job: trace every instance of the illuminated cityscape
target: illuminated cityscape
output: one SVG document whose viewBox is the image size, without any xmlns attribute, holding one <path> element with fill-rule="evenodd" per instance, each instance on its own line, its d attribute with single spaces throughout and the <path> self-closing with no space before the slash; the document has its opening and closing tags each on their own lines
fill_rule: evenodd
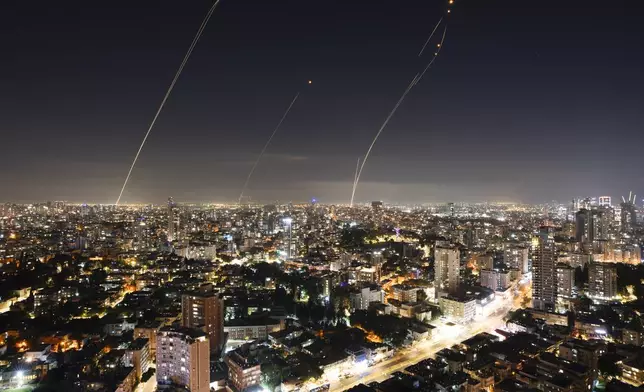
<svg viewBox="0 0 644 392">
<path fill-rule="evenodd" d="M 637 5 L 624 0 L 559 2 L 495 0 L 314 1 L 218 0 L 194 1 L 153 0 L 90 2 L 71 0 L 61 3 L 7 2 L 0 13 L 3 48 L 0 128 L 3 164 L 0 174 L 0 392 L 644 392 L 644 212 L 641 146 L 644 25 Z"/>
<path fill-rule="evenodd" d="M 419 383 L 427 388 L 512 390 L 518 388 L 574 390 L 639 385 L 644 381 L 636 370 L 644 335 L 639 313 L 644 271 L 635 255 L 625 258 L 588 245 L 586 237 L 577 235 L 585 226 L 571 205 L 451 204 L 400 206 L 376 203 L 351 207 L 316 203 L 264 205 L 199 205 L 174 202 L 169 205 L 92 205 L 57 202 L 1 205 L 0 238 L 2 264 L 3 388 L 48 385 L 57 390 L 162 390 L 171 386 L 192 391 L 229 390 L 402 390 Z M 639 257 L 644 231 L 637 208 L 635 225 L 626 227 L 612 214 L 613 206 L 590 202 L 580 212 L 611 211 L 605 224 L 607 248 L 626 249 Z"/>
</svg>

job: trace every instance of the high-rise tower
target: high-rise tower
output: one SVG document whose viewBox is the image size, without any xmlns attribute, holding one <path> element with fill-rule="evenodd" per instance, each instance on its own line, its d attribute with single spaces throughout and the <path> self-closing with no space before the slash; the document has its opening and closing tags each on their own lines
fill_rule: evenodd
<svg viewBox="0 0 644 392">
<path fill-rule="evenodd" d="M 192 392 L 210 392 L 210 350 L 206 334 L 198 329 L 186 328 L 176 328 L 168 326 L 160 329 L 157 335 L 156 365 L 157 383 L 161 386 L 168 386 L 173 385 L 182 387 Z"/>
<path fill-rule="evenodd" d="M 182 296 L 182 326 L 200 329 L 206 333 L 210 342 L 210 349 L 212 353 L 218 352 L 223 348 L 224 342 L 224 332 L 223 328 L 224 318 L 224 301 L 218 294 L 212 291 L 211 287 L 205 286 L 197 292 L 184 293 Z"/>
<path fill-rule="evenodd" d="M 168 198 L 167 215 L 168 223 L 167 236 L 169 243 L 177 239 L 177 235 L 179 228 L 179 215 L 177 207 L 172 197 Z"/>
<path fill-rule="evenodd" d="M 617 270 L 615 264 L 594 262 L 589 264 L 589 273 L 588 294 L 591 298 L 608 301 L 614 299 L 617 295 Z"/>
<path fill-rule="evenodd" d="M 455 293 L 458 289 L 460 278 L 460 251 L 455 247 L 436 246 L 435 249 L 435 262 L 434 260 L 435 284 L 436 296 L 438 297 L 440 292 L 448 292 L 451 294 Z"/>
<path fill-rule="evenodd" d="M 293 230 L 292 228 L 293 224 L 293 220 L 291 217 L 287 217 L 283 219 L 283 223 L 287 232 L 286 233 L 287 238 L 286 240 L 287 244 L 286 249 L 286 257 L 288 261 L 292 258 L 293 252 L 292 234 Z"/>
<path fill-rule="evenodd" d="M 552 231 L 549 227 L 542 227 L 539 236 L 537 245 L 533 250 L 533 277 L 532 281 L 533 293 L 533 307 L 542 310 L 553 310 L 556 302 L 556 253 L 555 244 Z"/>
</svg>

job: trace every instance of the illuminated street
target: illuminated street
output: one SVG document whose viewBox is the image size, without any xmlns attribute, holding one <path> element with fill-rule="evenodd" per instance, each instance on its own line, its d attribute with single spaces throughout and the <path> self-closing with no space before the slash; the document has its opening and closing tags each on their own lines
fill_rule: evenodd
<svg viewBox="0 0 644 392">
<path fill-rule="evenodd" d="M 531 297 L 530 281 L 527 279 L 520 282 L 517 289 L 520 294 L 510 300 L 504 301 L 498 300 L 497 309 L 490 315 L 484 318 L 478 318 L 475 323 L 470 323 L 466 326 L 456 325 L 450 326 L 443 323 L 434 331 L 433 338 L 429 341 L 417 343 L 413 347 L 401 350 L 391 358 L 381 362 L 370 368 L 364 373 L 347 378 L 338 380 L 331 383 L 331 391 L 340 392 L 351 388 L 359 384 L 368 384 L 375 381 L 379 382 L 385 380 L 393 373 L 404 369 L 427 358 L 431 357 L 437 352 L 443 349 L 448 348 L 482 332 L 490 333 L 497 329 L 503 328 L 505 324 L 504 318 L 509 311 L 521 308 L 521 302 Z"/>
<path fill-rule="evenodd" d="M 460 330 L 458 334 L 451 337 L 443 338 L 435 337 L 429 341 L 420 343 L 409 349 L 402 350 L 392 358 L 382 362 L 370 368 L 366 373 L 331 383 L 331 390 L 338 392 L 349 389 L 359 384 L 366 384 L 376 381 L 381 381 L 389 377 L 390 374 L 401 370 L 422 360 L 433 356 L 436 352 L 449 347 L 482 332 L 490 332 L 502 327 L 504 323 L 503 319 L 507 312 L 500 312 L 489 317 L 483 321 L 474 323 L 467 327 Z"/>
<path fill-rule="evenodd" d="M 153 392 L 155 391 L 157 387 L 157 383 L 156 376 L 154 375 L 146 382 L 141 382 L 137 387 L 135 392 Z"/>
<path fill-rule="evenodd" d="M 29 297 L 25 296 L 19 296 L 21 297 L 17 297 L 11 304 L 7 303 L 6 306 L 0 307 L 0 314 L 7 312 L 11 310 L 11 305 L 17 304 L 21 302 L 26 300 Z"/>
</svg>

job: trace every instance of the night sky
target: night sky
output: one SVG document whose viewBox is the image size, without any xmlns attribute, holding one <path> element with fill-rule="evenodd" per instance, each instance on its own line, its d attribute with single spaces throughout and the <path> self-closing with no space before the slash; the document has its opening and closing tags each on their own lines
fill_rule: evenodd
<svg viewBox="0 0 644 392">
<path fill-rule="evenodd" d="M 644 137 L 644 6 L 637 1 L 456 0 L 444 47 L 433 68 L 407 98 L 379 140 L 364 171 L 356 200 L 399 202 L 492 201 L 540 202 L 603 195 L 621 196 L 631 190 L 644 196 L 642 144 Z M 429 61 L 432 49 L 422 59 L 416 55 L 445 9 L 446 0 L 222 0 L 149 138 L 125 192 L 123 202 L 161 202 L 171 195 L 179 202 L 235 202 L 251 165 L 296 92 L 302 94 L 258 168 L 246 194 L 258 201 L 304 201 L 315 197 L 322 203 L 348 202 L 357 158 L 364 155 L 375 133 L 413 76 Z M 4 0 L 0 6 L 0 137 L 1 142 L 0 201 L 31 201 L 114 202 L 139 144 L 211 1 L 199 0 L 24 1 Z"/>
</svg>

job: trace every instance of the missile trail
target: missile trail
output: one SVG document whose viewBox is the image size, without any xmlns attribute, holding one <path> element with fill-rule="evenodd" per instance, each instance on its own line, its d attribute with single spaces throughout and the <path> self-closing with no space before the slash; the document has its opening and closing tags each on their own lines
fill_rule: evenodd
<svg viewBox="0 0 644 392">
<path fill-rule="evenodd" d="M 360 158 L 357 159 L 356 169 L 354 177 L 354 187 L 356 182 L 357 181 L 359 168 L 360 166 Z"/>
<path fill-rule="evenodd" d="M 358 178 L 358 174 L 360 166 L 360 162 L 361 158 L 358 158 L 357 160 L 355 172 L 354 177 L 353 188 L 351 189 L 355 189 L 356 185 L 356 182 Z"/>
<path fill-rule="evenodd" d="M 402 95 L 381 126 L 375 137 L 370 145 L 359 169 L 356 175 L 352 192 L 351 201 L 350 206 L 353 206 L 353 201 L 355 196 L 355 192 L 357 188 L 359 181 L 361 173 L 372 149 L 376 142 L 378 138 L 387 125 L 390 120 L 404 100 L 407 95 L 411 90 L 417 81 L 419 74 L 416 74 Z"/>
<path fill-rule="evenodd" d="M 211 7 L 206 15 L 199 28 L 175 75 L 152 121 L 135 156 L 115 204 L 118 205 L 122 197 L 124 191 L 127 185 L 133 170 L 146 141 L 174 87 L 190 57 L 204 30 L 216 8 L 220 0 L 216 0 Z"/>
<path fill-rule="evenodd" d="M 424 69 L 414 84 L 414 86 L 419 83 L 422 78 L 425 74 L 430 68 L 440 53 L 441 49 L 442 49 L 446 34 L 447 30 L 447 26 L 445 26 L 441 40 L 438 46 L 437 51 L 430 62 L 428 64 Z"/>
<path fill-rule="evenodd" d="M 241 204 L 241 201 L 250 181 L 253 174 L 260 161 L 270 144 L 273 138 L 285 120 L 299 96 L 301 92 L 298 92 L 293 99 L 287 109 L 284 113 L 281 119 L 275 128 L 267 141 L 263 147 L 261 151 L 253 165 L 247 177 L 239 197 L 239 204 Z"/>
<path fill-rule="evenodd" d="M 415 87 L 430 68 L 440 53 L 446 36 L 447 27 L 446 25 L 439 45 L 431 60 L 423 70 L 423 71 L 415 76 L 405 90 L 381 126 L 369 147 L 363 159 L 355 179 L 351 197 L 350 206 L 353 206 L 355 194 L 360 178 L 362 172 L 370 154 L 376 142 L 381 134 L 388 124 L 388 123 L 411 90 Z"/>
<path fill-rule="evenodd" d="M 430 35 L 426 41 L 422 48 L 418 54 L 418 57 L 421 57 L 425 49 L 433 37 L 436 31 L 441 23 L 443 19 L 443 17 L 441 17 L 437 24 L 435 26 Z"/>
</svg>

